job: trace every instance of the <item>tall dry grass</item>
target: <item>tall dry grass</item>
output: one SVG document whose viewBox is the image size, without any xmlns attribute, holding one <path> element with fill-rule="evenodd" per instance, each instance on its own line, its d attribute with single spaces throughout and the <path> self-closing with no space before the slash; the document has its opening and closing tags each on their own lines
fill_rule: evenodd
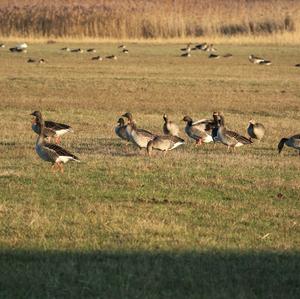
<svg viewBox="0 0 300 299">
<path fill-rule="evenodd" d="M 2 37 L 18 36 L 27 37 L 78 37 L 128 39 L 140 39 L 179 38 L 208 36 L 263 35 L 291 32 L 298 32 L 300 21 L 300 1 L 292 0 L 230 0 L 226 1 L 220 0 L 211 1 L 205 0 L 143 0 L 139 1 L 135 0 L 97 0 L 81 1 L 26 1 L 0 1 L 0 33 Z"/>
</svg>

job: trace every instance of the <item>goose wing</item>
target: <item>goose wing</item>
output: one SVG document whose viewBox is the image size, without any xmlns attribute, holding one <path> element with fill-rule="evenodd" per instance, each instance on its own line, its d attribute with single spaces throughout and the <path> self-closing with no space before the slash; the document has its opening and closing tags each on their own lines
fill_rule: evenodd
<svg viewBox="0 0 300 299">
<path fill-rule="evenodd" d="M 66 129 L 71 129 L 71 126 L 64 124 L 59 123 L 51 121 L 45 121 L 45 126 L 48 128 L 50 128 L 54 130 L 59 130 L 64 129 L 68 130 Z"/>
<path fill-rule="evenodd" d="M 65 156 L 73 158 L 75 160 L 79 161 L 79 158 L 69 152 L 61 147 L 55 144 L 45 143 L 44 146 L 44 150 L 47 151 L 48 155 L 55 161 L 59 156 Z"/>
<path fill-rule="evenodd" d="M 249 144 L 254 143 L 251 140 L 241 135 L 236 132 L 232 131 L 226 131 L 226 135 L 231 138 L 235 139 L 238 142 L 245 144 Z"/>
<path fill-rule="evenodd" d="M 145 136 L 151 138 L 153 138 L 155 135 L 156 137 L 156 135 L 146 130 L 142 129 L 138 129 L 136 130 L 139 134 L 140 133 Z"/>
</svg>

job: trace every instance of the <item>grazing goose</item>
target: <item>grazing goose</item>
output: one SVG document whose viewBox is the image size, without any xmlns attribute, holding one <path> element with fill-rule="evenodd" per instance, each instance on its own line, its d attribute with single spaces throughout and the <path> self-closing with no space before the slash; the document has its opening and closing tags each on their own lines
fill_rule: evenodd
<svg viewBox="0 0 300 299">
<path fill-rule="evenodd" d="M 27 53 L 27 49 L 23 48 L 25 49 L 21 48 L 13 47 L 14 48 L 9 48 L 9 51 L 12 52 L 18 52 L 21 53 L 19 52 L 26 53 Z"/>
<path fill-rule="evenodd" d="M 96 49 L 92 48 L 90 48 L 86 50 L 88 51 L 86 52 L 96 53 Z"/>
<path fill-rule="evenodd" d="M 253 55 L 250 55 L 249 57 L 249 61 L 254 64 L 269 65 L 271 65 L 271 61 L 263 59 L 264 58 L 260 58 Z"/>
<path fill-rule="evenodd" d="M 61 136 L 69 132 L 73 132 L 73 130 L 69 125 L 58 123 L 51 121 L 45 121 L 44 123 L 45 127 L 44 129 L 45 137 L 49 137 L 50 139 L 54 137 L 56 143 L 60 143 L 61 141 Z M 32 129 L 36 134 L 40 134 L 41 129 L 38 120 L 39 117 L 41 117 L 41 113 L 38 111 L 34 111 L 31 115 L 35 116 L 35 118 L 32 123 Z"/>
<path fill-rule="evenodd" d="M 154 139 L 149 141 L 147 145 L 147 152 L 150 157 L 153 149 L 159 150 L 164 152 L 164 156 L 167 152 L 168 151 L 170 151 L 185 143 L 185 141 L 179 137 L 177 136 L 156 136 Z"/>
<path fill-rule="evenodd" d="M 134 121 L 130 112 L 128 112 L 121 116 L 128 118 L 128 123 L 126 128 L 126 132 L 128 139 L 140 148 L 146 148 L 149 141 L 153 139 L 157 135 L 155 135 L 150 132 L 143 129 L 138 129 Z"/>
<path fill-rule="evenodd" d="M 72 50 L 68 47 L 61 48 L 62 51 L 65 51 L 70 52 Z"/>
<path fill-rule="evenodd" d="M 27 61 L 27 63 L 35 63 L 37 61 L 35 59 L 29 58 Z"/>
<path fill-rule="evenodd" d="M 182 48 L 179 50 L 186 52 L 190 52 L 191 50 L 191 43 L 187 44 L 187 46 L 186 48 Z"/>
<path fill-rule="evenodd" d="M 249 123 L 249 125 L 247 129 L 247 132 L 250 137 L 250 140 L 254 139 L 258 139 L 256 140 L 261 141 L 265 133 L 265 128 L 263 124 L 255 122 L 254 120 L 250 120 Z"/>
<path fill-rule="evenodd" d="M 40 64 L 44 64 L 45 63 L 45 59 L 41 58 L 42 59 L 39 59 L 38 63 Z"/>
<path fill-rule="evenodd" d="M 300 155 L 300 134 L 296 134 L 298 135 L 294 135 L 288 138 L 282 138 L 279 143 L 278 145 L 278 149 L 279 153 L 280 154 L 284 146 L 285 145 L 289 147 L 296 148 L 294 149 L 299 150 L 299 157 Z"/>
<path fill-rule="evenodd" d="M 129 52 L 129 50 L 125 48 L 126 49 L 124 49 L 121 51 L 125 54 L 128 54 Z"/>
<path fill-rule="evenodd" d="M 118 125 L 115 129 L 115 132 L 117 136 L 124 140 L 129 141 L 130 141 L 126 132 L 126 130 L 127 124 L 126 126 L 123 118 L 119 118 L 118 123 L 117 121 Z"/>
<path fill-rule="evenodd" d="M 220 55 L 214 54 L 211 53 L 208 57 L 208 58 L 213 59 L 219 59 L 220 57 Z"/>
<path fill-rule="evenodd" d="M 173 123 L 173 122 L 168 120 L 168 118 L 166 114 L 164 114 L 163 117 L 164 121 L 163 128 L 163 132 L 165 135 L 178 136 L 179 136 L 179 128 L 177 124 Z"/>
<path fill-rule="evenodd" d="M 186 124 L 185 131 L 188 136 L 196 141 L 196 145 L 201 145 L 203 141 L 205 143 L 209 143 L 213 141 L 211 134 L 210 135 L 213 126 L 213 122 L 212 120 L 204 119 L 194 122 L 193 121 L 191 117 L 187 116 L 186 115 L 183 119 L 183 121 L 187 123 Z"/>
<path fill-rule="evenodd" d="M 191 53 L 189 52 L 181 54 L 181 57 L 191 57 Z"/>
<path fill-rule="evenodd" d="M 1 43 L 0 44 L 0 48 L 5 48 L 5 44 Z"/>
<path fill-rule="evenodd" d="M 195 47 L 196 49 L 204 51 L 208 48 L 208 44 L 205 42 L 206 43 L 197 44 Z"/>
<path fill-rule="evenodd" d="M 92 57 L 91 60 L 96 60 L 101 61 L 104 59 L 100 56 L 94 56 L 96 57 Z"/>
<path fill-rule="evenodd" d="M 83 53 L 84 51 L 84 50 L 80 48 L 78 48 L 70 50 L 70 52 L 75 53 Z"/>
<path fill-rule="evenodd" d="M 233 131 L 227 130 L 225 127 L 225 122 L 224 117 L 222 113 L 219 113 L 220 121 L 220 126 L 218 130 L 217 136 L 220 141 L 225 145 L 227 146 L 228 151 L 232 148 L 234 150 L 236 146 L 237 147 L 248 144 L 252 144 L 251 140 Z"/>
<path fill-rule="evenodd" d="M 222 57 L 226 58 L 230 58 L 234 56 L 230 53 L 227 53 L 222 56 Z"/>
<path fill-rule="evenodd" d="M 110 59 L 117 60 L 117 56 L 113 55 L 106 56 L 107 59 Z"/>
<path fill-rule="evenodd" d="M 40 158 L 44 160 L 53 164 L 52 169 L 54 172 L 55 168 L 59 170 L 63 173 L 64 171 L 63 164 L 68 162 L 72 160 L 78 162 L 80 162 L 79 158 L 69 152 L 61 147 L 55 144 L 47 143 L 44 138 L 45 123 L 44 122 L 41 113 L 36 111 L 31 114 L 36 117 L 36 120 L 40 129 L 39 136 L 38 136 L 35 149 Z"/>
</svg>

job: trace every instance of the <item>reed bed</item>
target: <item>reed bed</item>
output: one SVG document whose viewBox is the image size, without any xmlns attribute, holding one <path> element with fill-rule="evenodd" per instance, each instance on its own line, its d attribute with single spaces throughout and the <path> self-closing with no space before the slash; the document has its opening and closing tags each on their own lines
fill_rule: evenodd
<svg viewBox="0 0 300 299">
<path fill-rule="evenodd" d="M 300 20 L 300 2 L 292 0 L 234 0 L 224 1 L 218 0 L 214 1 L 200 0 L 167 0 L 162 2 L 157 0 L 144 1 L 128 0 L 120 1 L 116 0 L 108 1 L 103 0 L 85 1 L 83 5 L 78 1 L 39 1 L 16 1 L 12 2 L 0 1 L 0 36 L 4 37 L 61 38 L 86 38 L 121 39 L 173 39 L 196 38 L 206 36 L 214 37 L 251 36 L 265 36 L 289 33 L 297 40 Z"/>
</svg>

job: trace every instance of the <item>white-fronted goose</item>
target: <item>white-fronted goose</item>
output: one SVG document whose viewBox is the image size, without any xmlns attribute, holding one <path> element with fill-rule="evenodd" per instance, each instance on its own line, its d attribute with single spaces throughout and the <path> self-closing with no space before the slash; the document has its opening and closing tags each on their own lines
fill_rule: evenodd
<svg viewBox="0 0 300 299">
<path fill-rule="evenodd" d="M 249 61 L 254 64 L 269 65 L 271 65 L 271 61 L 263 59 L 264 58 L 260 58 L 253 55 L 250 55 L 249 57 Z"/>
<path fill-rule="evenodd" d="M 168 118 L 166 114 L 164 114 L 163 117 L 164 121 L 163 128 L 163 133 L 166 135 L 179 136 L 179 128 L 177 124 L 173 123 L 173 122 L 168 120 Z"/>
<path fill-rule="evenodd" d="M 61 141 L 61 136 L 69 132 L 73 132 L 73 129 L 68 125 L 55 122 L 51 121 L 44 121 L 45 128 L 44 129 L 45 137 L 54 138 L 56 143 L 60 143 Z M 40 134 L 41 129 L 37 118 L 36 115 L 40 115 L 40 111 L 34 111 L 31 115 L 35 116 L 35 118 L 32 123 L 32 129 L 36 134 Z"/>
<path fill-rule="evenodd" d="M 194 122 L 190 116 L 184 116 L 183 121 L 187 123 L 186 124 L 185 131 L 188 136 L 196 141 L 196 144 L 209 143 L 213 141 L 213 139 L 211 135 L 211 131 L 213 127 L 213 123 L 214 123 L 212 120 L 204 119 Z"/>
<path fill-rule="evenodd" d="M 104 59 L 100 56 L 94 56 L 96 57 L 92 57 L 91 60 L 96 60 L 101 61 Z"/>
<path fill-rule="evenodd" d="M 261 141 L 264 136 L 265 132 L 265 128 L 263 124 L 255 122 L 254 120 L 250 120 L 249 123 L 249 125 L 247 129 L 247 132 L 250 137 L 250 140 L 254 139 L 258 139 L 256 140 Z"/>
<path fill-rule="evenodd" d="M 117 56 L 113 55 L 110 55 L 105 57 L 108 59 L 117 60 Z"/>
<path fill-rule="evenodd" d="M 146 148 L 149 141 L 154 139 L 156 135 L 146 130 L 138 128 L 137 127 L 134 121 L 130 112 L 128 112 L 121 116 L 128 118 L 128 123 L 126 128 L 126 132 L 128 139 L 141 149 L 142 148 Z"/>
<path fill-rule="evenodd" d="M 44 122 L 41 113 L 38 111 L 36 111 L 31 114 L 36 118 L 38 125 L 40 128 L 40 132 L 37 140 L 35 149 L 40 158 L 44 160 L 53 164 L 52 168 L 53 170 L 58 169 L 63 173 L 64 171 L 63 165 L 69 161 L 73 161 L 80 162 L 79 158 L 69 152 L 61 147 L 55 144 L 47 143 L 44 138 L 45 123 Z"/>
<path fill-rule="evenodd" d="M 123 118 L 119 118 L 117 127 L 115 128 L 115 132 L 117 136 L 124 140 L 129 141 L 130 141 L 126 132 L 127 124 L 126 126 Z"/>
<path fill-rule="evenodd" d="M 294 135 L 288 138 L 282 138 L 279 143 L 278 145 L 278 149 L 279 153 L 280 154 L 284 146 L 285 145 L 289 147 L 291 147 L 297 150 L 299 150 L 299 157 L 300 155 L 300 134 L 296 134 L 298 135 Z"/>
<path fill-rule="evenodd" d="M 185 141 L 181 138 L 177 136 L 173 136 L 169 135 L 170 136 L 157 136 L 152 140 L 149 141 L 147 145 L 147 151 L 149 156 L 151 156 L 153 148 L 154 149 L 165 152 L 164 153 L 164 155 L 168 152 L 166 151 L 170 151 L 185 143 Z"/>
<path fill-rule="evenodd" d="M 96 49 L 92 48 L 90 48 L 86 50 L 88 51 L 86 52 L 95 53 L 96 53 Z"/>
<path fill-rule="evenodd" d="M 232 131 L 226 129 L 225 124 L 224 115 L 221 113 L 219 113 L 220 121 L 220 126 L 218 130 L 217 136 L 220 141 L 225 145 L 227 146 L 228 151 L 229 151 L 231 147 L 234 151 L 235 147 L 239 147 L 243 145 L 252 144 L 252 141 L 236 132 Z"/>
</svg>

